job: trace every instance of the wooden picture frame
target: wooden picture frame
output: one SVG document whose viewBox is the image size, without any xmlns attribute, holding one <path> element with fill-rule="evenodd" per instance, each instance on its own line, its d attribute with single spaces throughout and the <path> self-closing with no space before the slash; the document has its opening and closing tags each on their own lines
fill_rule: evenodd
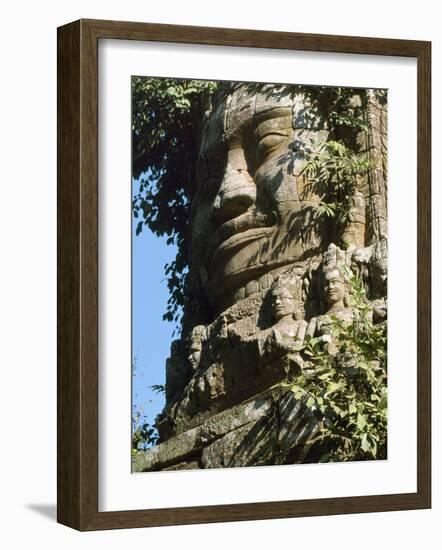
<svg viewBox="0 0 442 550">
<path fill-rule="evenodd" d="M 92 530 L 338 514 L 429 508 L 431 504 L 431 455 L 430 350 L 431 324 L 430 213 L 431 119 L 430 94 L 431 46 L 430 42 L 387 39 L 214 28 L 93 20 L 80 20 L 58 28 L 58 460 L 58 522 L 79 530 Z M 410 57 L 417 59 L 418 82 L 417 171 L 418 188 L 417 203 L 418 227 L 417 246 L 418 294 L 417 315 L 417 493 L 410 493 L 221 505 L 103 512 L 98 511 L 98 188 L 98 43 L 99 39 L 116 39 L 227 46 Z"/>
</svg>

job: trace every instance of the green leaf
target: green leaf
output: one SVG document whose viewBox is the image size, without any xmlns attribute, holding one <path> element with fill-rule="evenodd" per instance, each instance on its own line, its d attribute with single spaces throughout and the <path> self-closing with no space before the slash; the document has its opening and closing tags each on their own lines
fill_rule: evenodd
<svg viewBox="0 0 442 550">
<path fill-rule="evenodd" d="M 311 396 L 309 396 L 306 402 L 306 406 L 309 408 L 312 408 L 315 404 L 316 403 L 315 399 Z"/>
<path fill-rule="evenodd" d="M 357 416 L 356 424 L 359 429 L 362 430 L 367 424 L 366 420 L 362 414 L 361 416 L 360 412 Z"/>
<path fill-rule="evenodd" d="M 370 449 L 370 443 L 369 445 L 367 434 L 365 433 L 362 438 L 361 445 L 362 449 L 366 452 Z"/>
</svg>

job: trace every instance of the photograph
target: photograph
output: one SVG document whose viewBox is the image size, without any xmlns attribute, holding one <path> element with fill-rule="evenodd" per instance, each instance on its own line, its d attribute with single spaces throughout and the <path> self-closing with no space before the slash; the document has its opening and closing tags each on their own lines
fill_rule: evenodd
<svg viewBox="0 0 442 550">
<path fill-rule="evenodd" d="M 267 550 L 279 542 L 328 550 L 432 550 L 442 534 L 442 431 L 438 423 L 442 415 L 442 368 L 432 368 L 442 354 L 442 285 L 436 283 L 442 266 L 442 214 L 442 175 L 440 118 L 442 86 L 442 35 L 437 2 L 401 3 L 372 0 L 364 7 L 349 0 L 258 4 L 249 0 L 211 5 L 200 0 L 35 2 L 26 0 L 3 5 L 4 72 L 2 126 L 4 137 L 2 293 L 2 419 L 3 549 L 85 550 L 151 548 L 181 550 Z M 25 166 L 32 177 L 19 177 Z"/>
<path fill-rule="evenodd" d="M 388 155 L 388 89 L 283 83 L 200 80 L 131 75 L 132 182 L 127 192 L 131 210 L 132 358 L 126 369 L 132 369 L 131 455 L 132 473 L 305 464 L 388 460 L 387 337 L 388 223 L 387 191 Z"/>
</svg>

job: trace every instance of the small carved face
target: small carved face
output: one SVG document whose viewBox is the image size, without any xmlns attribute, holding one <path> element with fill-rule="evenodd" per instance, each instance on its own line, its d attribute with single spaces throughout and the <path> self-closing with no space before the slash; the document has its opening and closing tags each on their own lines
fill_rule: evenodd
<svg viewBox="0 0 442 550">
<path fill-rule="evenodd" d="M 295 308 L 295 300 L 293 296 L 289 290 L 283 287 L 273 290 L 271 297 L 272 302 L 272 306 L 274 317 L 277 321 L 289 315 L 293 315 Z"/>
<path fill-rule="evenodd" d="M 345 287 L 343 279 L 339 269 L 333 269 L 325 274 L 324 281 L 324 293 L 326 302 L 330 306 L 343 302 L 344 297 L 345 293 Z"/>
<path fill-rule="evenodd" d="M 201 342 L 197 341 L 193 341 L 190 347 L 188 358 L 188 360 L 191 366 L 192 370 L 196 370 L 198 368 L 201 355 L 201 348 L 202 350 Z"/>
</svg>

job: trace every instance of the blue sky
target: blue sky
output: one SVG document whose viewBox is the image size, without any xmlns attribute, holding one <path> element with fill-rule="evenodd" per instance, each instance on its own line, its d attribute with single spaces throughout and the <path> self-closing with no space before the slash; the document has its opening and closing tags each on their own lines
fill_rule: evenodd
<svg viewBox="0 0 442 550">
<path fill-rule="evenodd" d="M 135 235 L 136 224 L 139 220 L 133 218 L 132 229 L 132 351 L 135 362 L 135 367 L 132 386 L 132 400 L 133 408 L 141 411 L 146 416 L 146 420 L 151 424 L 164 405 L 164 393 L 157 394 L 148 386 L 165 383 L 165 362 L 169 354 L 175 323 L 163 321 L 162 316 L 166 309 L 168 294 L 167 284 L 164 273 L 164 265 L 174 259 L 176 254 L 176 247 L 172 245 L 166 245 L 166 237 L 162 238 L 155 236 L 145 225 L 139 236 Z M 134 181 L 132 187 L 133 192 L 138 189 L 138 182 Z"/>
</svg>

